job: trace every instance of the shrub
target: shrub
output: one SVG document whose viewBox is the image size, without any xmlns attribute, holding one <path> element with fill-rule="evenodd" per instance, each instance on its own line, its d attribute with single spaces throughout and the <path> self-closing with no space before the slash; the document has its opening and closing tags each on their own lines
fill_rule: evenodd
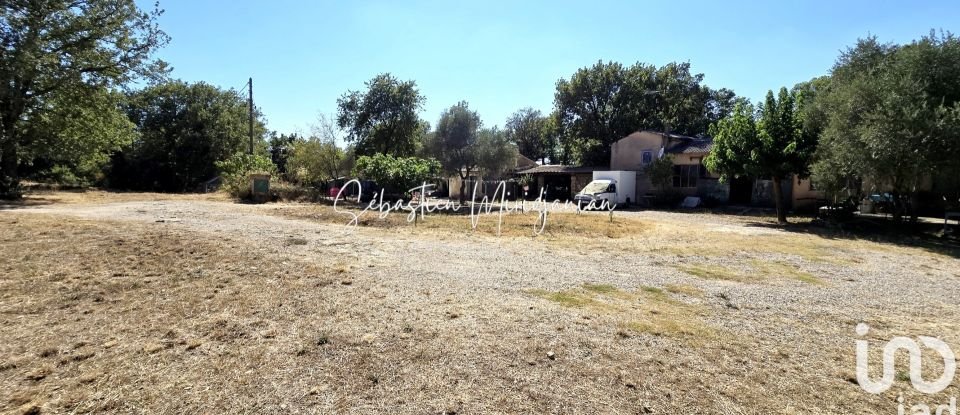
<svg viewBox="0 0 960 415">
<path fill-rule="evenodd" d="M 649 177 L 652 184 L 657 187 L 661 194 L 665 193 L 670 188 L 674 172 L 673 169 L 673 157 L 670 155 L 664 155 L 664 156 L 656 159 L 645 167 L 645 172 Z"/>
<path fill-rule="evenodd" d="M 244 198 L 250 196 L 249 174 L 276 174 L 276 168 L 269 157 L 262 155 L 254 155 L 243 153 L 237 153 L 226 160 L 215 163 L 221 175 L 223 189 L 235 197 Z"/>
<path fill-rule="evenodd" d="M 378 153 L 372 156 L 362 156 L 357 159 L 354 169 L 354 174 L 360 178 L 374 181 L 388 194 L 398 195 L 405 194 L 411 189 L 421 185 L 439 174 L 441 169 L 440 163 L 434 159 L 426 159 L 414 157 L 396 157 L 389 155 Z"/>
</svg>

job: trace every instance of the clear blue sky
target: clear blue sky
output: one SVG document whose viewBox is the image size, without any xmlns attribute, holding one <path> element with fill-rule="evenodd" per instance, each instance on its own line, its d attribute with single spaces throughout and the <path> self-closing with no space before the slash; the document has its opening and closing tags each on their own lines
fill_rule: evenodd
<svg viewBox="0 0 960 415">
<path fill-rule="evenodd" d="M 755 101 L 768 91 L 827 73 L 840 51 L 871 32 L 883 41 L 904 43 L 936 29 L 960 31 L 960 2 L 814 1 L 762 1 L 742 3 L 710 1 L 473 1 L 338 1 L 248 0 L 226 1 L 160 0 L 165 13 L 159 24 L 173 39 L 158 55 L 174 67 L 173 76 L 188 81 L 204 81 L 227 88 L 243 86 L 249 76 L 254 78 L 254 99 L 267 117 L 269 129 L 281 132 L 306 132 L 318 113 L 335 114 L 337 98 L 349 89 L 363 89 L 363 82 L 384 71 L 403 79 L 414 79 L 427 100 L 421 116 L 435 125 L 442 109 L 465 99 L 480 113 L 485 125 L 502 125 L 507 115 L 526 105 L 547 112 L 552 108 L 555 81 L 601 59 L 632 63 L 639 61 L 660 65 L 673 61 L 690 61 L 693 71 L 705 73 L 705 83 L 713 88 L 726 87 Z M 153 1 L 140 1 L 144 7 Z"/>
</svg>

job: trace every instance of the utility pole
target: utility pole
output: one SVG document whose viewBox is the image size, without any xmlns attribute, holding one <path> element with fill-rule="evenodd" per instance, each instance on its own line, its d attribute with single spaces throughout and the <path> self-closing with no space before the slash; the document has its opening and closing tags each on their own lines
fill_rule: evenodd
<svg viewBox="0 0 960 415">
<path fill-rule="evenodd" d="M 248 124 L 249 124 L 249 152 L 252 156 L 254 153 L 254 115 L 253 92 L 252 77 L 250 77 L 248 83 L 248 94 L 249 116 Z"/>
</svg>

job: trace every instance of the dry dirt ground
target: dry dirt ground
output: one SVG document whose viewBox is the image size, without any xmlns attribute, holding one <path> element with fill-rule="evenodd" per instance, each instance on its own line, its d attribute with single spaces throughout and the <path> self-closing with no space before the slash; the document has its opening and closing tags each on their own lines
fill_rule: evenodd
<svg viewBox="0 0 960 415">
<path fill-rule="evenodd" d="M 414 226 L 397 214 L 382 220 L 367 215 L 356 228 L 343 225 L 350 219 L 326 206 L 299 204 L 243 205 L 219 197 L 65 192 L 31 196 L 25 203 L 0 207 L 0 411 L 14 413 L 569 413 L 573 414 L 696 413 L 896 413 L 900 394 L 907 405 L 944 403 L 960 395 L 957 381 L 939 395 L 922 395 L 910 386 L 905 356 L 900 356 L 896 384 L 882 395 L 863 392 L 855 380 L 855 325 L 870 324 L 872 374 L 878 377 L 881 346 L 894 336 L 936 336 L 960 351 L 960 263 L 955 252 L 844 237 L 826 237 L 772 227 L 765 218 L 659 212 L 570 215 L 550 215 L 544 235 L 532 236 L 535 213 L 506 215 L 501 237 L 496 237 L 496 217 L 484 216 L 474 232 L 467 216 L 429 215 Z M 936 378 L 944 367 L 935 353 L 925 353 L 926 379 Z"/>
</svg>

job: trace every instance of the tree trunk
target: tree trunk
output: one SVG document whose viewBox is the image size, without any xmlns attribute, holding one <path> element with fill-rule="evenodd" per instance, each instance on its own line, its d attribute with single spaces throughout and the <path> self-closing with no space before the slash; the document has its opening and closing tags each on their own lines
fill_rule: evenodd
<svg viewBox="0 0 960 415">
<path fill-rule="evenodd" d="M 463 170 L 459 173 L 461 180 L 460 184 L 459 199 L 460 204 L 463 204 L 465 200 L 465 182 L 469 176 L 470 170 L 466 168 L 466 172 L 464 175 Z"/>
<path fill-rule="evenodd" d="M 2 141 L 0 141 L 0 199 L 19 199 L 21 195 L 18 173 L 17 144 L 12 134 L 6 132 L 2 134 Z"/>
<path fill-rule="evenodd" d="M 772 178 L 773 184 L 773 190 L 775 201 L 777 216 L 778 223 L 783 224 L 787 224 L 786 212 L 783 199 L 782 182 L 782 178 L 775 176 Z"/>
<path fill-rule="evenodd" d="M 919 195 L 916 188 L 910 192 L 910 203 L 908 209 L 910 216 L 911 223 L 915 225 L 919 224 L 918 217 Z"/>
<path fill-rule="evenodd" d="M 898 224 L 902 222 L 903 216 L 904 208 L 901 195 L 898 191 L 891 192 L 892 199 L 893 221 Z"/>
</svg>

